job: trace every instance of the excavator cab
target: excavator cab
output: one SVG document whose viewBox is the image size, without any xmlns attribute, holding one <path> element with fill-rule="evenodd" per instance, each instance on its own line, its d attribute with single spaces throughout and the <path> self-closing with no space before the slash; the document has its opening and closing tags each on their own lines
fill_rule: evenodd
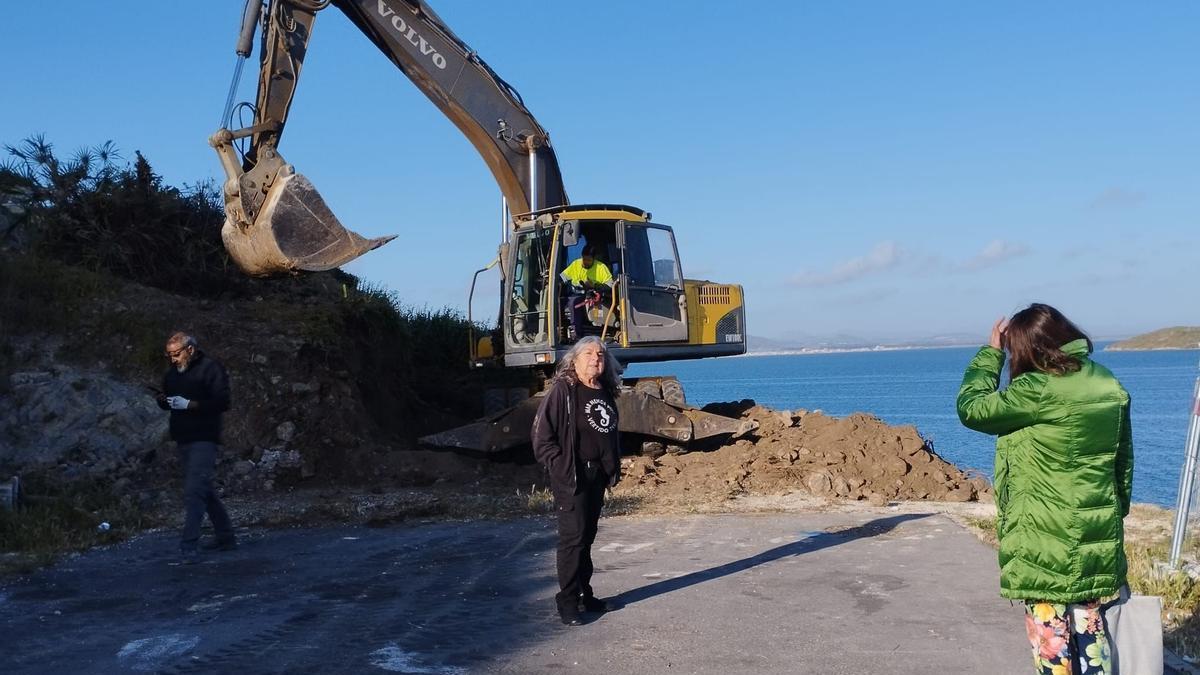
<svg viewBox="0 0 1200 675">
<path fill-rule="evenodd" d="M 684 279 L 671 227 L 650 222 L 650 213 L 625 205 L 569 205 L 515 216 L 509 241 L 501 247 L 503 277 L 502 352 L 483 358 L 477 346 L 471 357 L 475 365 L 507 366 L 492 372 L 503 385 L 492 387 L 485 398 L 485 416 L 474 422 L 419 439 L 422 445 L 487 455 L 508 451 L 529 442 L 529 430 L 549 374 L 581 335 L 599 335 L 618 362 L 628 363 L 744 353 L 744 311 L 740 286 Z M 687 404 L 681 384 L 673 377 L 651 377 L 623 381 L 623 392 L 617 399 L 623 442 L 646 453 L 681 452 L 692 442 L 719 436 L 736 438 L 754 430 L 758 423 L 707 412 Z M 586 246 L 593 264 L 607 267 L 614 284 L 598 289 L 608 296 L 587 309 L 585 324 L 568 331 L 570 306 L 580 295 L 571 292 L 561 277 L 570 264 L 582 257 Z M 541 374 L 514 388 L 513 372 Z"/>
<path fill-rule="evenodd" d="M 516 220 L 505 267 L 504 364 L 510 366 L 554 364 L 579 336 L 593 334 L 612 344 L 620 360 L 623 349 L 645 345 L 688 344 L 688 301 L 673 232 L 669 227 L 648 222 L 649 214 L 633 207 L 601 205 L 563 206 Z M 607 268 L 612 280 L 611 285 L 601 285 L 587 298 L 580 325 L 570 326 L 574 305 L 584 301 L 560 278 L 569 265 L 582 257 L 585 248 L 592 252 L 593 264 Z"/>
</svg>

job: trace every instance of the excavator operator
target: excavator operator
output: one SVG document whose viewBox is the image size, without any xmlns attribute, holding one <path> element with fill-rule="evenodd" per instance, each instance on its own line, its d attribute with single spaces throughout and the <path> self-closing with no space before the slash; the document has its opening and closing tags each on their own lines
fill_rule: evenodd
<svg viewBox="0 0 1200 675">
<path fill-rule="evenodd" d="M 613 285 L 614 279 L 607 265 L 595 259 L 596 247 L 589 243 L 583 248 L 581 257 L 567 266 L 560 275 L 561 280 L 568 285 L 567 306 L 570 323 L 568 327 L 568 341 L 576 341 L 588 323 L 586 313 L 588 308 L 606 299 L 608 291 Z M 604 294 L 599 293 L 600 288 L 606 289 Z"/>
</svg>

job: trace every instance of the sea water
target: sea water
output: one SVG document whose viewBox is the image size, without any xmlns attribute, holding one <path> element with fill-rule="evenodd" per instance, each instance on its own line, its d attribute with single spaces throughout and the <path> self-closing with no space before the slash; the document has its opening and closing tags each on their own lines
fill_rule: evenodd
<svg viewBox="0 0 1200 675">
<path fill-rule="evenodd" d="M 892 425 L 913 425 L 939 455 L 963 469 L 976 469 L 992 478 L 995 438 L 963 428 L 957 417 L 954 403 L 964 370 L 978 348 L 970 347 L 811 354 L 756 355 L 730 358 L 630 365 L 625 376 L 673 374 L 683 383 L 688 402 L 699 407 L 708 403 L 752 399 L 760 405 L 783 410 L 817 410 L 838 417 L 855 412 L 867 412 Z M 1170 506 L 1175 502 L 1200 354 L 1198 350 L 1142 351 L 1103 351 L 1104 343 L 1098 343 L 1093 358 L 1113 371 L 1131 394 L 1135 458 L 1133 501 Z"/>
</svg>

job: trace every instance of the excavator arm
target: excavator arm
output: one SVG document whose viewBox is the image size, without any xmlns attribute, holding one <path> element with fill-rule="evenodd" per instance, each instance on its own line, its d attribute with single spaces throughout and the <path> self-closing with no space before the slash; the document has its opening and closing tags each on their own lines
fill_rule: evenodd
<svg viewBox="0 0 1200 675">
<path fill-rule="evenodd" d="M 222 127 L 209 140 L 220 156 L 227 179 L 224 191 L 227 218 L 222 234 L 227 248 L 241 269 L 256 276 L 328 269 L 341 265 L 393 238 L 367 239 L 343 228 L 310 182 L 281 158 L 278 148 L 318 12 L 330 5 L 341 11 L 458 127 L 485 160 L 513 214 L 568 204 L 557 159 L 547 134 L 525 106 L 519 95 L 443 23 L 422 0 L 267 0 L 248 0 L 237 51 L 240 59 L 248 58 L 256 25 L 263 24 L 259 79 L 253 125 L 236 131 L 228 129 L 237 74 L 222 119 Z M 249 145 L 240 161 L 233 142 L 249 137 Z"/>
</svg>

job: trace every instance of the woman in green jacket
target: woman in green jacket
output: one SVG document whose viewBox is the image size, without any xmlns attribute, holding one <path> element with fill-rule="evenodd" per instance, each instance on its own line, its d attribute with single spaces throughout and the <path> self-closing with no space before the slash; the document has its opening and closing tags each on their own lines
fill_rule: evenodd
<svg viewBox="0 0 1200 675">
<path fill-rule="evenodd" d="M 998 436 L 995 461 L 995 490 L 1002 596 L 1026 602 L 1026 631 L 1033 647 L 1037 672 L 1049 675 L 1110 673 L 1109 648 L 1098 606 L 1125 585 L 1127 564 L 1123 547 L 1123 517 L 1129 513 L 1133 460 L 1128 394 L 1108 369 L 1091 360 L 1092 341 L 1059 311 L 1045 304 L 1035 304 L 994 325 L 989 345 L 981 348 L 968 366 L 956 401 L 960 420 L 971 429 Z M 1006 351 L 1011 355 L 1009 386 L 997 391 Z"/>
</svg>

